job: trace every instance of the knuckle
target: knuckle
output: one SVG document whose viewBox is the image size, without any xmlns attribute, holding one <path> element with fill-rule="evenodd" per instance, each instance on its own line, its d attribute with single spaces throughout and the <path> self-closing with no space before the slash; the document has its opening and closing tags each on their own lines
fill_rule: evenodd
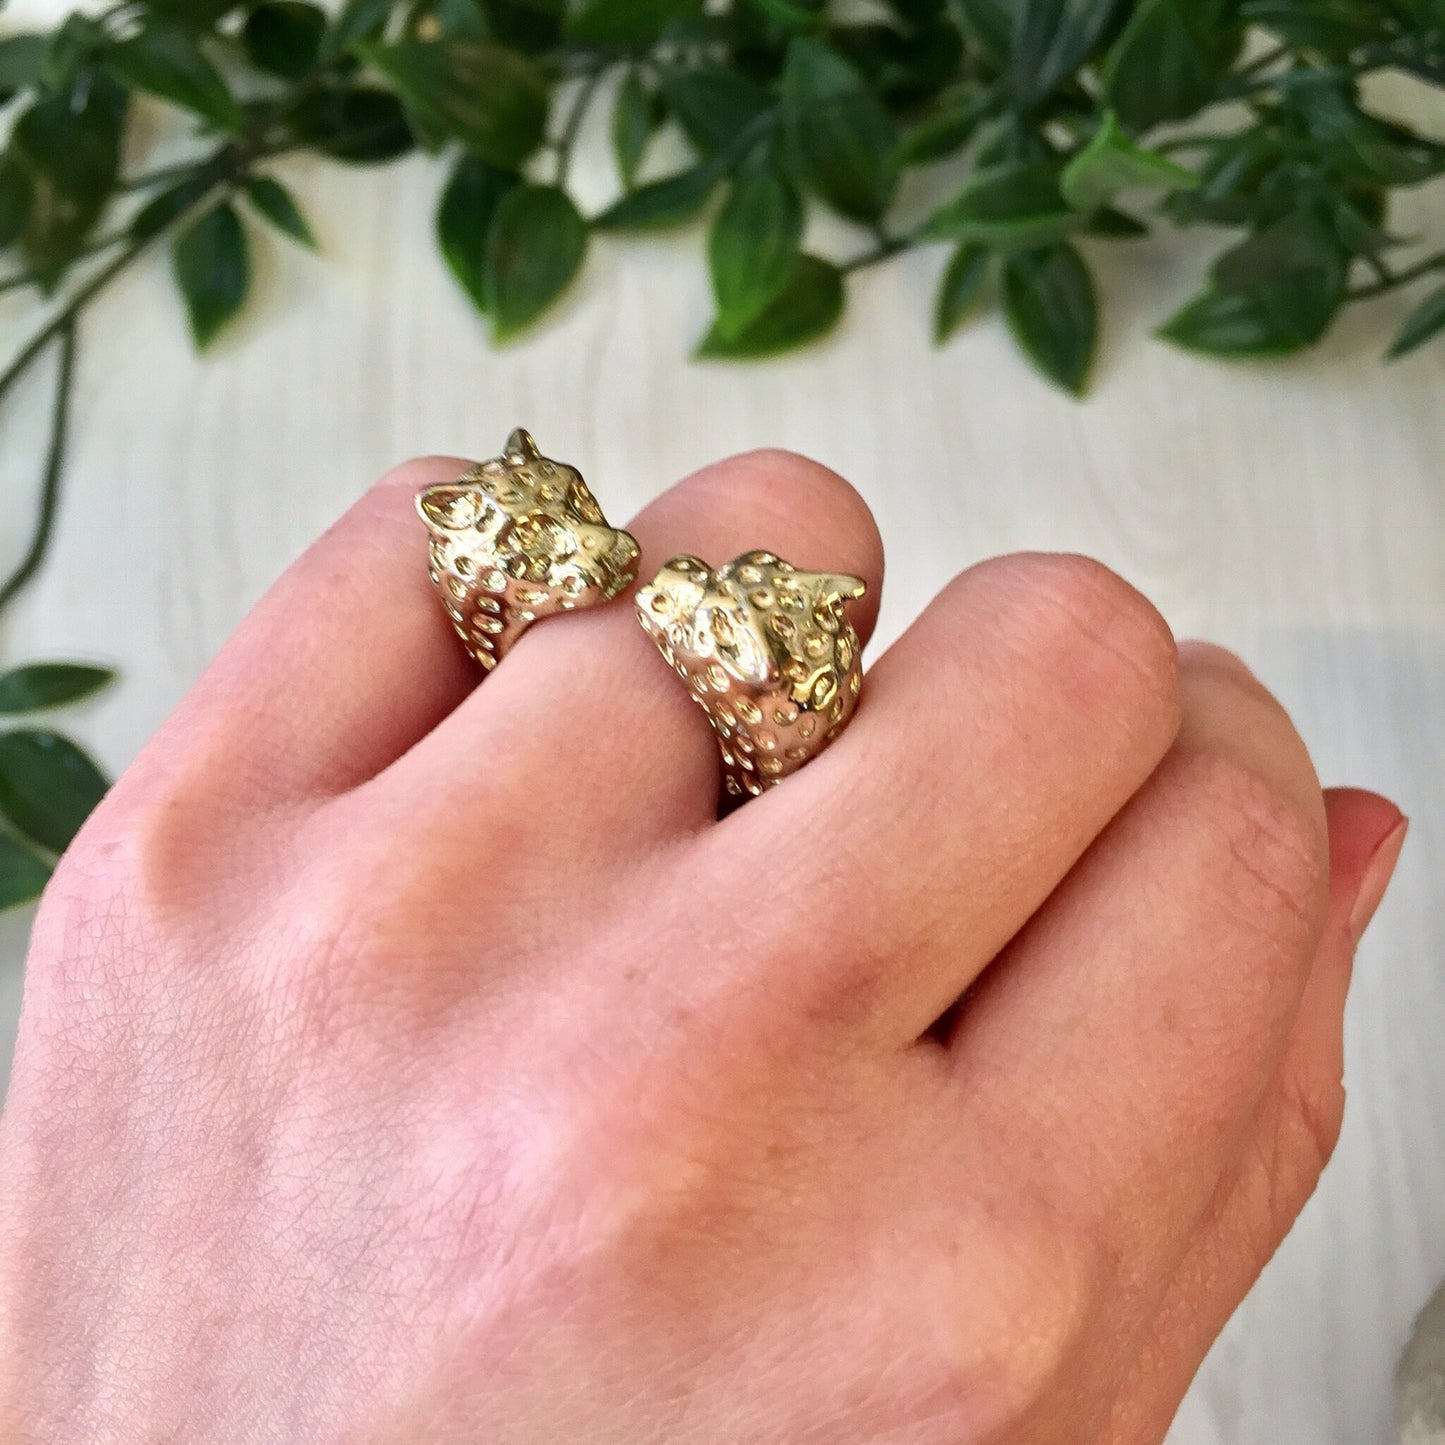
<svg viewBox="0 0 1445 1445">
<path fill-rule="evenodd" d="M 1187 760 L 1188 785 L 1216 843 L 1219 860 L 1213 885 L 1234 916 L 1252 921 L 1259 930 L 1293 957 L 1302 957 L 1322 922 L 1328 873 L 1327 843 L 1321 811 L 1306 808 L 1300 796 L 1279 778 L 1235 751 L 1211 746 L 1193 753 Z"/>
<path fill-rule="evenodd" d="M 1004 574 L 1002 581 L 1015 594 L 1019 641 L 1036 661 L 1056 676 L 1070 679 L 1091 694 L 1117 695 L 1121 686 L 1166 709 L 1172 717 L 1177 711 L 1177 654 L 1173 635 L 1163 616 L 1137 589 L 1099 561 L 1079 554 L 1022 554 L 992 563 Z"/>
</svg>

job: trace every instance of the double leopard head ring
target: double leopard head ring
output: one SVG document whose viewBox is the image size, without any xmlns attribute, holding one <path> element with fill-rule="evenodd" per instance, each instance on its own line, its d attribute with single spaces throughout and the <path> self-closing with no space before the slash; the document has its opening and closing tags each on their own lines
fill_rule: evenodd
<svg viewBox="0 0 1445 1445">
<path fill-rule="evenodd" d="M 753 550 L 714 570 L 694 555 L 672 558 L 635 597 L 638 620 L 705 712 L 718 737 L 726 792 L 734 800 L 757 795 L 815 757 L 848 725 L 858 701 L 862 679 L 859 639 L 844 605 L 864 595 L 865 583 L 851 575 L 801 570 L 768 550 Z M 489 672 L 533 621 L 611 600 L 636 581 L 639 547 L 630 533 L 611 527 L 577 469 L 542 456 L 526 430 L 513 431 L 501 456 L 473 467 L 454 482 L 427 487 L 416 500 L 429 534 L 429 574 L 453 627 L 472 656 Z"/>
</svg>

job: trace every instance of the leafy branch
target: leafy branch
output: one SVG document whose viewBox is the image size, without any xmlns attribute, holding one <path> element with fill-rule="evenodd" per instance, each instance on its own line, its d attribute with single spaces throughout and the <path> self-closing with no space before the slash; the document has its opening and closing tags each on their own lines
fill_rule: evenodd
<svg viewBox="0 0 1445 1445">
<path fill-rule="evenodd" d="M 269 234 L 315 246 L 303 208 L 273 169 L 288 154 L 378 167 L 422 147 L 446 165 L 435 222 L 440 250 L 461 289 L 502 342 L 531 327 L 575 282 L 594 238 L 704 222 L 714 313 L 695 354 L 729 360 L 763 357 L 817 341 L 838 323 L 856 273 L 923 246 L 946 250 L 931 314 L 939 343 L 991 307 L 1000 311 L 1025 356 L 1052 383 L 1082 394 L 1097 358 L 1099 301 L 1090 261 L 1094 249 L 1170 228 L 1208 226 L 1232 234 L 1200 289 L 1158 332 L 1166 341 L 1213 357 L 1283 357 L 1316 345 L 1347 306 L 1432 280 L 1388 351 L 1401 356 L 1445 331 L 1445 253 L 1397 236 L 1388 222 L 1394 197 L 1445 172 L 1445 145 L 1365 105 L 1361 84 L 1382 71 L 1445 87 L 1445 0 L 877 0 L 871 7 L 826 0 L 348 0 L 334 14 L 308 0 L 117 0 L 97 15 L 72 15 L 50 31 L 0 38 L 0 101 L 12 120 L 0 160 L 0 292 L 30 291 L 55 303 L 0 376 L 0 403 L 52 352 L 58 359 L 52 427 L 33 542 L 0 591 L 1 611 L 44 562 L 59 494 L 76 347 L 84 314 L 128 266 L 164 243 L 194 342 L 206 348 L 246 309 L 256 248 Z M 603 102 L 619 188 L 614 203 L 586 216 L 567 189 L 575 146 Z M 25 891 L 4 880 L 46 868 L 46 842 L 7 801 L 3 734 L 0 741 L 0 863 L 0 903 Z M 145 108 L 186 126 L 182 159 L 155 151 L 130 175 L 120 158 L 146 149 Z M 809 248 L 808 217 L 815 208 L 830 211 L 857 231 L 840 256 Z M 668 169 L 658 137 L 668 130 L 684 141 L 689 159 Z M 15 838 L 30 839 L 32 863 L 6 864 Z M 65 797 L 65 767 L 55 763 L 54 796 Z"/>
</svg>

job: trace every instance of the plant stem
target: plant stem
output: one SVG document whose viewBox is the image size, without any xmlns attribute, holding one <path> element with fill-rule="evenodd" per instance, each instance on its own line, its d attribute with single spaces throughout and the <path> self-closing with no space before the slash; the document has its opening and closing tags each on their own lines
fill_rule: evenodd
<svg viewBox="0 0 1445 1445">
<path fill-rule="evenodd" d="M 0 612 L 35 575 L 48 549 L 57 511 L 73 384 L 78 321 L 72 312 L 52 335 L 59 338 L 59 359 L 51 423 L 51 435 L 42 483 L 39 507 L 34 533 L 22 560 L 0 588 Z"/>
<path fill-rule="evenodd" d="M 573 150 L 586 112 L 606 69 L 605 64 L 599 64 L 586 73 L 580 84 L 569 113 L 556 143 L 557 162 L 555 184 L 560 188 L 564 186 L 568 175 Z"/>
<path fill-rule="evenodd" d="M 878 245 L 841 265 L 840 270 L 846 275 L 879 263 L 913 247 L 916 243 L 916 237 L 894 237 L 880 231 Z"/>
<path fill-rule="evenodd" d="M 1445 269 L 1445 252 L 1439 252 L 1402 271 L 1386 273 L 1376 282 L 1355 288 L 1347 293 L 1347 299 L 1354 301 L 1379 297 L 1432 273 Z"/>
</svg>

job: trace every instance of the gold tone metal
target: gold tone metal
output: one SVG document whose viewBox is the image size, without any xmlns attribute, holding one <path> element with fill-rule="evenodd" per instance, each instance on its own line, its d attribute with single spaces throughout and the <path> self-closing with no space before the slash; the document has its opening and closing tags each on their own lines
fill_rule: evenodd
<svg viewBox="0 0 1445 1445">
<path fill-rule="evenodd" d="M 610 527 L 578 470 L 541 455 L 527 430 L 513 430 L 500 457 L 477 464 L 454 482 L 429 486 L 415 500 L 430 535 L 429 575 L 460 639 L 477 662 L 490 671 L 531 622 L 556 613 L 587 607 L 613 598 L 635 579 L 639 548 L 630 533 Z"/>
<path fill-rule="evenodd" d="M 842 603 L 864 596 L 865 582 L 850 575 L 801 571 L 767 551 L 751 551 L 715 571 L 695 556 L 674 557 L 635 597 L 642 625 L 707 714 L 720 740 L 726 792 L 732 799 L 757 795 L 820 753 L 850 721 L 861 687 L 860 643 Z"/>
</svg>

